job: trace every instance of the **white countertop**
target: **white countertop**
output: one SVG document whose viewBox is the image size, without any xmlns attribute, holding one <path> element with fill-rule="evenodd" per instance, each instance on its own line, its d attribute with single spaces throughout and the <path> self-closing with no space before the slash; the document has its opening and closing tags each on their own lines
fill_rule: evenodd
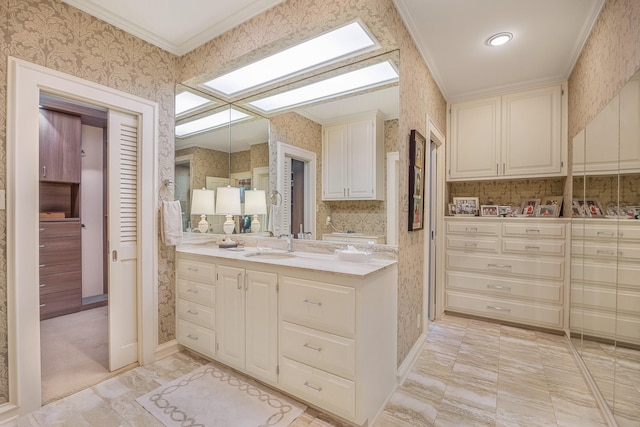
<svg viewBox="0 0 640 427">
<path fill-rule="evenodd" d="M 272 265 L 279 265 L 284 267 L 346 275 L 363 278 L 382 271 L 397 264 L 397 260 L 379 259 L 374 259 L 364 262 L 339 261 L 335 255 L 294 251 L 292 258 L 281 258 L 275 259 L 246 256 L 248 254 L 258 252 L 255 247 L 232 249 L 221 249 L 211 244 L 204 245 L 200 244 L 187 244 L 177 247 L 176 251 L 180 253 L 210 256 L 231 260 Z"/>
</svg>

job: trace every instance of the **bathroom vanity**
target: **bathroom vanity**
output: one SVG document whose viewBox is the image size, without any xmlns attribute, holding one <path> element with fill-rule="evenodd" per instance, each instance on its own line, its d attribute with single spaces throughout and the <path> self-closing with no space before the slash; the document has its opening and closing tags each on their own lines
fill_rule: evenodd
<svg viewBox="0 0 640 427">
<path fill-rule="evenodd" d="M 395 260 L 373 259 L 367 262 L 339 262 L 334 255 L 302 252 L 257 252 L 255 248 L 237 251 L 224 250 L 214 246 L 193 244 L 178 248 L 176 270 L 177 292 L 177 339 L 180 344 L 205 356 L 234 368 L 315 407 L 360 425 L 372 422 L 395 387 L 397 362 L 397 264 Z"/>
</svg>

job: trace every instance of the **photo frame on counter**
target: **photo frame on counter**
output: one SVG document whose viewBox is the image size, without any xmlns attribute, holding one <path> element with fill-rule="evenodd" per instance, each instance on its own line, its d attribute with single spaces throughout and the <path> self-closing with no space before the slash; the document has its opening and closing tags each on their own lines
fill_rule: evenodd
<svg viewBox="0 0 640 427">
<path fill-rule="evenodd" d="M 495 217 L 499 216 L 499 206 L 495 205 L 481 205 L 480 210 L 480 216 L 487 217 Z"/>
<path fill-rule="evenodd" d="M 448 216 L 455 216 L 456 214 L 456 205 L 453 203 L 448 203 Z"/>
<path fill-rule="evenodd" d="M 556 205 L 561 209 L 563 201 L 563 196 L 555 196 L 551 195 L 553 196 L 544 196 L 540 202 L 540 205 Z"/>
<path fill-rule="evenodd" d="M 480 205 L 479 204 L 479 197 L 453 197 L 453 202 L 456 207 L 456 216 L 476 216 L 478 213 Z"/>
<path fill-rule="evenodd" d="M 424 172 L 425 156 L 426 138 L 415 129 L 410 132 L 409 159 L 409 212 L 408 231 L 415 231 L 423 229 L 424 223 Z"/>
<path fill-rule="evenodd" d="M 559 212 L 560 208 L 556 203 L 555 205 L 549 204 L 539 204 L 536 209 L 535 216 L 538 217 L 554 218 L 559 216 Z"/>
<path fill-rule="evenodd" d="M 538 205 L 540 204 L 540 199 L 529 199 L 524 201 L 523 200 L 521 207 L 521 215 L 524 216 L 534 216 Z"/>
<path fill-rule="evenodd" d="M 591 217 L 603 217 L 605 216 L 605 212 L 602 208 L 598 200 L 594 199 L 585 199 L 584 201 L 586 205 L 586 208 L 588 212 Z"/>
</svg>

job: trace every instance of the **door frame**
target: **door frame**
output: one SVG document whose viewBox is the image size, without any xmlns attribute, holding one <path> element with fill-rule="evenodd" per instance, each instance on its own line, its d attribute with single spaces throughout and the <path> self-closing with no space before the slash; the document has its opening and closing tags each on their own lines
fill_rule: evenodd
<svg viewBox="0 0 640 427">
<path fill-rule="evenodd" d="M 399 151 L 388 152 L 386 156 L 387 166 L 386 215 L 387 222 L 386 226 L 387 230 L 386 235 L 386 244 L 391 245 L 398 245 L 399 225 L 398 219 L 399 217 L 398 188 L 399 174 Z"/>
<path fill-rule="evenodd" d="M 39 223 L 38 202 L 38 155 L 39 134 L 38 123 L 38 104 L 41 91 L 85 103 L 122 111 L 138 116 L 140 129 L 140 168 L 143 172 L 139 183 L 138 286 L 138 360 L 141 365 L 152 361 L 157 347 L 157 311 L 158 247 L 156 217 L 158 205 L 157 151 L 159 108 L 157 103 L 114 89 L 9 56 L 8 66 L 7 151 L 7 303 L 9 402 L 0 407 L 0 420 L 34 411 L 41 407 L 41 367 L 39 313 L 38 265 Z"/>
</svg>

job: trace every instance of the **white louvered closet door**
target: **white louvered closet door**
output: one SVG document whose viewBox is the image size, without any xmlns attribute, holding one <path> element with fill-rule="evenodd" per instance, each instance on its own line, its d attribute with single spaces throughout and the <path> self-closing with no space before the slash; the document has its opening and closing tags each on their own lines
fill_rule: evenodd
<svg viewBox="0 0 640 427">
<path fill-rule="evenodd" d="M 137 274 L 138 202 L 138 121 L 136 116 L 116 111 L 109 111 L 108 124 L 108 219 L 109 259 L 109 369 L 112 371 L 138 361 L 137 310 Z M 148 217 L 149 222 L 155 220 Z"/>
<path fill-rule="evenodd" d="M 292 158 L 287 156 L 286 155 L 284 163 L 284 178 L 281 210 L 282 208 L 282 220 L 280 234 L 288 234 L 292 233 L 291 226 L 291 197 L 292 187 L 291 189 L 292 181 L 291 177 L 292 171 Z"/>
</svg>

